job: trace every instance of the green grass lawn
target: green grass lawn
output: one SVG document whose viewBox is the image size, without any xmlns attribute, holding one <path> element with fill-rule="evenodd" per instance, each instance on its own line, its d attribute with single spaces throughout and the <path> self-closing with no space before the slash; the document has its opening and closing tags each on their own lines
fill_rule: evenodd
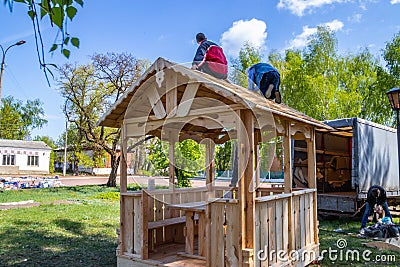
<svg viewBox="0 0 400 267">
<path fill-rule="evenodd" d="M 80 187 L 67 187 L 43 189 L 35 189 L 0 192 L 0 203 L 32 200 L 45 203 L 37 207 L 12 209 L 0 211 L 0 237 L 1 241 L 0 254 L 0 266 L 116 266 L 116 235 L 115 230 L 119 225 L 119 195 L 118 188 L 108 188 L 104 186 L 82 186 Z M 320 220 L 320 251 L 326 251 L 320 266 L 400 266 L 400 254 L 392 251 L 381 251 L 363 246 L 368 240 L 356 238 L 360 224 L 359 220 L 340 219 L 331 221 L 325 220 Z M 376 261 L 377 256 L 390 256 L 394 255 L 396 261 L 384 262 Z M 358 260 L 345 257 L 345 252 L 350 251 L 358 251 L 360 255 Z M 73 204 L 51 204 L 57 200 L 66 200 L 73 201 Z M 338 240 L 345 240 L 346 246 L 340 250 L 337 245 Z M 368 261 L 362 257 L 362 253 L 368 249 L 373 253 L 368 255 Z M 335 260 L 329 257 L 329 249 L 338 251 L 330 254 L 339 257 Z M 333 232 L 339 228 L 354 235 Z M 399 225 L 399 217 L 394 220 Z M 138 188 L 132 185 L 131 189 Z M 342 252 L 342 261 L 340 258 Z"/>
<path fill-rule="evenodd" d="M 320 266 L 400 266 L 400 254 L 393 251 L 373 249 L 368 247 L 363 244 L 374 240 L 358 238 L 357 235 L 359 232 L 361 223 L 361 219 L 357 219 L 341 218 L 343 219 L 331 220 L 320 220 L 319 234 L 320 246 L 320 252 L 325 251 L 324 258 Z M 399 224 L 400 222 L 400 218 L 394 218 L 394 223 Z M 342 229 L 344 233 L 334 232 L 339 229 Z M 331 251 L 331 258 L 329 255 L 329 251 Z M 359 256 L 357 261 L 357 255 Z M 335 256 L 337 257 L 335 261 Z"/>
</svg>

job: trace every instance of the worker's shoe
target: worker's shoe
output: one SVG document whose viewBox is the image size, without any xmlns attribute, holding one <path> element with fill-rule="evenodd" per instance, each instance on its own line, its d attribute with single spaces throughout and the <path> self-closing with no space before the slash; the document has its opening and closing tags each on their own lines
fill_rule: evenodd
<svg viewBox="0 0 400 267">
<path fill-rule="evenodd" d="M 276 91 L 275 93 L 276 99 L 275 97 L 275 102 L 279 104 L 281 103 L 281 96 L 279 91 Z"/>
<path fill-rule="evenodd" d="M 365 233 L 365 227 L 361 227 L 360 230 L 359 234 L 360 233 L 362 235 L 366 234 Z"/>
<path fill-rule="evenodd" d="M 271 83 L 265 93 L 265 97 L 268 99 L 270 99 L 273 88 L 274 90 L 274 85 L 272 84 Z"/>
</svg>

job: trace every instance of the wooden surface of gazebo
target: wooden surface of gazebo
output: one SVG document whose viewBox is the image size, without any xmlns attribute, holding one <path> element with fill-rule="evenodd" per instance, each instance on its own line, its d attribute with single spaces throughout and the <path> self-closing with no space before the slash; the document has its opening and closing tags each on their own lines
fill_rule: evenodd
<svg viewBox="0 0 400 267">
<path fill-rule="evenodd" d="M 177 64 L 159 58 L 100 120 L 100 125 L 122 129 L 121 148 L 121 172 L 120 241 L 117 250 L 117 266 L 304 266 L 319 257 L 316 185 L 315 129 L 327 128 L 327 126 L 283 104 L 278 104 L 244 88 Z M 143 137 L 153 135 L 169 143 L 169 189 L 145 190 L 134 192 L 127 192 L 127 173 L 126 152 L 129 138 Z M 206 146 L 206 186 L 198 188 L 175 188 L 174 143 L 190 138 Z M 268 188 L 260 186 L 259 167 L 259 144 L 266 143 L 274 136 L 283 136 L 284 172 L 284 188 Z M 237 139 L 239 179 L 237 188 L 215 186 L 214 156 L 215 144 L 221 144 L 231 139 Z M 307 141 L 309 189 L 292 190 L 292 138 Z"/>
</svg>

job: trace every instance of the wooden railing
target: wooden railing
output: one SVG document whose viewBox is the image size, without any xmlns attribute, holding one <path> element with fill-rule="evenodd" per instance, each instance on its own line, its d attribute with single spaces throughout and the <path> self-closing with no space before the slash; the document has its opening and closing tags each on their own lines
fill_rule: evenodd
<svg viewBox="0 0 400 267">
<path fill-rule="evenodd" d="M 261 197 L 256 199 L 255 213 L 256 217 L 255 221 L 256 225 L 255 244 L 254 256 L 255 266 L 267 266 L 276 265 L 280 266 L 297 261 L 301 261 L 307 264 L 314 260 L 318 254 L 317 219 L 315 216 L 316 189 L 304 189 L 292 193 Z"/>
<path fill-rule="evenodd" d="M 218 197 L 223 196 L 231 189 L 227 187 L 213 187 L 213 192 L 208 192 L 206 187 L 199 187 L 197 188 L 180 188 L 172 190 L 168 189 L 149 190 L 121 193 L 121 205 L 120 244 L 117 253 L 124 254 L 142 259 L 148 259 L 149 253 L 159 245 L 172 242 L 183 243 L 185 239 L 183 235 L 184 219 L 184 211 L 173 210 L 168 207 L 168 204 L 177 204 L 193 202 L 205 201 L 210 197 Z"/>
<path fill-rule="evenodd" d="M 267 195 L 255 199 L 255 227 L 254 250 L 250 249 L 242 248 L 240 243 L 241 237 L 239 221 L 240 221 L 240 210 L 239 201 L 235 199 L 213 199 L 208 201 L 210 214 L 210 245 L 208 266 L 240 266 L 239 262 L 244 265 L 251 257 L 254 262 L 254 266 L 282 266 L 289 265 L 296 261 L 300 261 L 306 265 L 316 258 L 318 251 L 317 221 L 315 209 L 316 193 L 316 189 L 305 189 L 286 194 L 279 194 L 277 190 L 263 190 L 261 193 Z M 292 258 L 293 255 L 299 255 L 301 258 Z M 292 252 L 298 254 L 290 254 Z"/>
</svg>

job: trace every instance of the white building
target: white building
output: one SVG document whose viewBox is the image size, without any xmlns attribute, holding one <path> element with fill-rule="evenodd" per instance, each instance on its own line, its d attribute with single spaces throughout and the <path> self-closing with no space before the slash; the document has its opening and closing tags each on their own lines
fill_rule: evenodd
<svg viewBox="0 0 400 267">
<path fill-rule="evenodd" d="M 48 174 L 49 172 L 50 153 L 52 149 L 42 141 L 34 141 L 12 140 L 0 139 L 0 175 L 6 175 L 25 174 L 29 175 L 36 174 Z"/>
</svg>

